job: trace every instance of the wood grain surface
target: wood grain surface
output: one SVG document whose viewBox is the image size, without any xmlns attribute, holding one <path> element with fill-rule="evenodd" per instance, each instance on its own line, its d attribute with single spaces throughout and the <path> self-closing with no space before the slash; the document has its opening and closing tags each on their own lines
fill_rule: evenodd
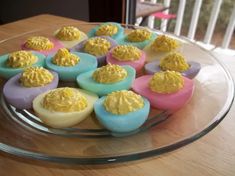
<svg viewBox="0 0 235 176">
<path fill-rule="evenodd" d="M 0 176 L 43 176 L 60 176 L 71 175 L 75 176 L 98 175 L 115 175 L 119 176 L 124 175 L 134 175 L 138 176 L 141 175 L 185 176 L 183 175 L 197 176 L 201 175 L 206 176 L 234 176 L 235 170 L 235 118 L 235 107 L 234 104 L 226 117 L 216 128 L 206 135 L 198 140 L 186 146 L 174 151 L 155 157 L 129 162 L 116 164 L 102 165 L 67 165 L 20 158 L 1 152 L 0 153 Z M 74 23 L 74 22 L 79 23 L 79 21 L 50 15 L 41 15 L 1 26 L 0 27 L 0 41 L 5 40 L 18 35 L 41 28 L 43 26 L 64 25 Z M 228 66 L 234 78 L 235 76 L 235 57 L 227 57 L 219 55 L 220 60 Z"/>
</svg>

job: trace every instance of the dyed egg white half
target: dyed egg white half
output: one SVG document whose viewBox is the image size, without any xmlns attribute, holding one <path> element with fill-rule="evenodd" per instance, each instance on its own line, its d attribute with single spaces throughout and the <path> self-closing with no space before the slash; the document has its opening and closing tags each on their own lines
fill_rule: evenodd
<svg viewBox="0 0 235 176">
<path fill-rule="evenodd" d="M 117 26 L 118 30 L 117 33 L 111 36 L 109 36 L 115 40 L 118 40 L 123 37 L 124 33 L 124 29 L 119 23 L 111 22 L 106 22 L 108 23 L 103 23 L 95 27 L 88 32 L 87 35 L 89 38 L 94 37 L 96 36 L 96 32 L 99 28 L 101 25 L 109 24 L 113 24 L 113 25 Z"/>
<path fill-rule="evenodd" d="M 188 70 L 181 72 L 182 76 L 184 76 L 188 78 L 193 79 L 199 72 L 201 68 L 201 67 L 200 63 L 192 61 L 189 61 L 188 64 L 190 66 Z M 154 73 L 162 71 L 159 65 L 160 63 L 160 61 L 153 61 L 155 62 L 150 62 L 145 65 L 144 67 L 147 74 L 154 74 Z"/>
<path fill-rule="evenodd" d="M 137 129 L 147 120 L 150 109 L 150 104 L 148 100 L 144 98 L 143 97 L 144 103 L 144 107 L 135 111 L 123 115 L 119 115 L 113 114 L 107 111 L 106 110 L 103 105 L 106 96 L 105 96 L 101 98 L 94 104 L 94 110 L 97 118 L 101 124 L 109 130 L 111 131 L 120 133 L 129 132 L 133 131 Z"/>
<path fill-rule="evenodd" d="M 58 49 L 63 48 L 65 47 L 63 45 L 59 40 L 51 38 L 49 39 L 54 45 L 54 47 L 52 49 L 48 50 L 33 50 L 35 49 L 27 48 L 25 45 L 25 43 L 22 44 L 21 47 L 23 50 L 30 50 L 38 52 L 46 56 L 48 56 L 48 55 L 53 53 L 57 51 Z"/>
<path fill-rule="evenodd" d="M 189 101 L 193 94 L 194 90 L 194 84 L 192 80 L 185 77 L 183 77 L 184 81 L 184 85 L 182 89 L 177 92 L 174 93 L 164 94 L 153 92 L 148 86 L 148 84 L 153 75 L 145 75 L 140 77 L 135 80 L 132 86 L 133 91 L 143 96 L 149 100 L 152 107 L 155 108 L 165 110 L 175 111 L 181 108 Z"/>
<path fill-rule="evenodd" d="M 56 30 L 54 34 L 55 38 L 60 41 L 60 42 L 64 47 L 69 49 L 76 45 L 84 40 L 86 40 L 88 38 L 86 34 L 84 32 L 80 31 L 81 36 L 79 37 L 81 38 L 69 41 L 61 40 L 57 38 L 56 38 L 56 34 L 61 30 L 59 29 L 57 30 Z"/>
<path fill-rule="evenodd" d="M 110 83 L 106 84 L 97 82 L 92 78 L 92 76 L 95 70 L 90 71 L 79 75 L 77 78 L 77 82 L 80 87 L 84 89 L 95 93 L 100 96 L 103 96 L 114 91 L 123 90 L 129 90 L 135 78 L 136 71 L 131 67 L 129 66 L 122 66 L 127 72 L 127 77 L 124 79 L 118 82 L 114 83 Z"/>
<path fill-rule="evenodd" d="M 17 74 L 22 72 L 25 68 L 26 67 L 20 68 L 12 68 L 8 66 L 7 67 L 7 62 L 9 54 L 4 55 L 0 56 L 0 76 L 4 78 L 8 79 L 16 75 Z M 37 56 L 38 59 L 37 62 L 32 65 L 33 66 L 44 67 L 44 61 L 45 57 L 44 55 L 37 52 L 33 52 L 34 55 Z"/>
<path fill-rule="evenodd" d="M 49 126 L 56 128 L 64 128 L 73 126 L 80 122 L 90 115 L 90 114 L 93 110 L 93 106 L 95 102 L 98 98 L 98 96 L 94 94 L 84 90 L 80 89 L 77 89 L 73 88 L 76 90 L 84 96 L 85 96 L 88 102 L 88 106 L 83 110 L 82 111 L 68 112 L 60 112 L 50 111 L 44 108 L 42 105 L 43 98 L 44 98 L 46 94 L 50 92 L 51 91 L 48 91 L 44 93 L 37 96 L 33 101 L 33 108 L 35 112 L 42 121 Z"/>
<path fill-rule="evenodd" d="M 58 85 L 58 81 L 59 81 L 57 73 L 51 71 L 52 75 L 53 73 L 54 78 L 52 82 L 44 86 L 36 87 L 30 87 L 30 88 L 22 86 L 19 81 L 20 77 L 21 77 L 21 73 L 18 74 L 13 77 L 6 82 L 3 88 L 3 92 L 4 96 L 9 104 L 13 105 L 15 108 L 22 109 L 28 109 L 32 108 L 32 102 L 35 97 L 40 94 L 46 91 L 56 88 Z"/>
<path fill-rule="evenodd" d="M 135 72 L 140 72 L 144 65 L 145 64 L 146 56 L 145 52 L 141 51 L 141 55 L 139 59 L 134 61 L 120 61 L 116 59 L 116 58 L 112 56 L 112 50 L 107 54 L 106 59 L 108 64 L 109 63 L 119 65 L 121 66 L 128 65 L 132 67 L 137 71 Z"/>
<path fill-rule="evenodd" d="M 175 50 L 165 52 L 161 51 L 159 51 L 157 52 L 151 49 L 151 44 L 153 43 L 151 43 L 145 47 L 144 48 L 143 50 L 146 54 L 146 61 L 149 62 L 159 60 L 163 58 L 169 54 L 169 53 L 174 52 L 182 52 L 185 44 L 184 43 L 180 43 L 178 48 L 174 49 Z"/>
<path fill-rule="evenodd" d="M 134 42 L 128 41 L 128 36 L 126 35 L 120 39 L 118 40 L 118 44 L 121 45 L 132 45 L 140 49 L 142 49 L 156 38 L 157 34 L 156 33 L 152 33 L 150 39 L 142 41 L 143 42 Z"/>
<path fill-rule="evenodd" d="M 77 65 L 71 66 L 59 66 L 53 63 L 52 62 L 52 61 L 54 54 L 47 57 L 46 59 L 46 63 L 45 63 L 47 68 L 54 71 L 58 73 L 59 77 L 60 80 L 65 81 L 75 81 L 77 76 L 82 73 L 85 72 L 96 69 L 97 67 L 97 61 L 95 57 L 89 54 L 76 52 L 71 52 L 76 55 L 80 58 L 80 60 Z"/>
<path fill-rule="evenodd" d="M 84 45 L 86 44 L 87 40 L 84 40 L 84 41 L 78 44 L 69 50 L 71 50 L 73 52 L 83 52 L 87 53 L 84 50 Z M 102 66 L 106 64 L 106 55 L 101 55 L 103 56 L 93 56 L 96 57 L 98 63 L 98 67 Z M 111 46 L 110 49 L 116 46 L 117 46 L 117 42 L 111 38 L 107 36 L 100 36 L 98 37 L 103 38 L 110 42 Z"/>
</svg>

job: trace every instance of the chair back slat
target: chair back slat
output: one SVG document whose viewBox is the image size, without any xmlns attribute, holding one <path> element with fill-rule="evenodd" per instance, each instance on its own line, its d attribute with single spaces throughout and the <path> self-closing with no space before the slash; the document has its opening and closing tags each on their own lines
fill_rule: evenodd
<svg viewBox="0 0 235 176">
<path fill-rule="evenodd" d="M 221 5 L 223 0 L 214 0 L 214 2 L 210 17 L 206 33 L 204 39 L 204 43 L 206 44 L 210 44 L 211 40 L 215 27 L 216 22 L 217 20 Z"/>
<path fill-rule="evenodd" d="M 168 20 L 166 19 L 162 19 L 161 21 L 161 25 L 160 29 L 165 32 L 167 28 L 167 26 Z M 165 7 L 169 7 L 170 5 L 171 0 L 164 0 L 164 4 L 163 2 L 164 6 Z M 163 12 L 166 14 L 170 13 L 169 12 L 169 9 L 168 9 Z"/>
<path fill-rule="evenodd" d="M 202 0 L 195 0 L 195 2 L 192 16 L 190 25 L 188 34 L 188 38 L 192 40 L 194 40 L 196 30 L 198 22 L 200 11 L 202 3 Z"/>
<path fill-rule="evenodd" d="M 231 41 L 232 36 L 234 31 L 235 25 L 235 3 L 233 9 L 231 16 L 230 15 L 230 19 L 226 30 L 225 36 L 224 34 L 224 38 L 222 44 L 222 48 L 227 49 Z"/>
<path fill-rule="evenodd" d="M 174 32 L 176 35 L 180 35 L 182 24 L 183 19 L 184 15 L 185 6 L 186 4 L 186 0 L 180 0 L 179 3 L 177 14 L 176 25 L 174 31 Z"/>
</svg>

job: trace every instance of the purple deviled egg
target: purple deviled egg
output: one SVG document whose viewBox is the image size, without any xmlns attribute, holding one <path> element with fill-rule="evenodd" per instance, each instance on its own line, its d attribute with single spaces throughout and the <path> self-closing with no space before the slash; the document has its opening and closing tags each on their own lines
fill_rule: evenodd
<svg viewBox="0 0 235 176">
<path fill-rule="evenodd" d="M 111 38 L 107 36 L 101 36 L 99 37 L 93 37 L 86 40 L 85 40 L 77 45 L 71 48 L 71 51 L 74 52 L 84 52 L 92 55 L 96 57 L 98 62 L 98 65 L 99 67 L 105 65 L 106 63 L 106 55 L 110 49 L 111 49 L 117 45 L 117 42 Z"/>
<path fill-rule="evenodd" d="M 49 90 L 56 88 L 58 85 L 58 74 L 55 72 L 47 70 L 41 67 L 28 67 L 28 68 L 24 70 L 25 71 L 14 76 L 6 82 L 3 88 L 3 93 L 5 98 L 8 103 L 19 109 L 30 109 L 32 106 L 32 102 L 35 97 L 40 94 Z"/>
<path fill-rule="evenodd" d="M 147 74 L 153 74 L 157 72 L 169 70 L 171 71 L 175 71 L 179 72 L 184 76 L 188 78 L 193 79 L 199 72 L 201 68 L 201 67 L 200 63 L 193 61 L 188 61 L 188 62 L 185 60 L 183 55 L 177 52 L 174 52 L 167 55 L 167 56 L 163 58 L 159 61 L 150 62 L 145 65 L 145 70 Z"/>
</svg>

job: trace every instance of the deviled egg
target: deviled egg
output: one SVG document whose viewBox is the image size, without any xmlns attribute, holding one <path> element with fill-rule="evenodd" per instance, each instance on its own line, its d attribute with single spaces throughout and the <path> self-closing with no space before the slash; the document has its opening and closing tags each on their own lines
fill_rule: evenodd
<svg viewBox="0 0 235 176">
<path fill-rule="evenodd" d="M 131 45 L 119 45 L 115 47 L 108 53 L 106 58 L 107 62 L 108 63 L 120 65 L 128 65 L 134 68 L 136 71 L 137 72 L 141 71 L 144 65 L 146 57 L 145 52 L 144 52 L 136 47 Z"/>
<path fill-rule="evenodd" d="M 181 49 L 181 43 L 175 39 L 167 36 L 165 35 L 158 35 L 157 38 L 143 49 L 146 53 L 147 57 L 147 61 L 157 60 L 165 56 L 171 52 L 176 51 Z"/>
<path fill-rule="evenodd" d="M 89 38 L 96 36 L 108 36 L 114 39 L 115 40 L 117 40 L 121 38 L 124 34 L 124 28 L 118 23 L 111 22 L 108 22 L 101 24 L 90 30 L 87 35 L 88 35 Z"/>
<path fill-rule="evenodd" d="M 83 32 L 78 29 L 77 27 L 71 26 L 64 26 L 59 29 L 55 31 L 54 35 L 56 39 L 57 39 L 62 43 L 65 48 L 71 48 L 82 41 L 86 39 L 87 39 L 87 35 Z"/>
<path fill-rule="evenodd" d="M 32 102 L 35 97 L 41 93 L 57 87 L 58 85 L 58 77 L 57 73 L 45 69 L 41 67 L 27 67 L 23 72 L 18 74 L 14 76 L 6 82 L 3 88 L 3 94 L 9 104 L 13 105 L 15 108 L 22 109 L 30 109 L 32 106 Z"/>
<path fill-rule="evenodd" d="M 147 74 L 153 74 L 157 72 L 169 70 L 172 71 L 176 71 L 181 73 L 182 75 L 191 79 L 195 77 L 199 72 L 201 68 L 200 63 L 193 61 L 191 61 L 187 62 L 183 55 L 181 53 L 177 52 L 172 52 L 163 58 L 159 61 L 155 61 L 147 63 L 144 67 Z"/>
<path fill-rule="evenodd" d="M 76 52 L 84 52 L 92 55 L 96 57 L 98 62 L 98 66 L 102 66 L 106 64 L 106 55 L 110 49 L 116 46 L 117 45 L 116 41 L 111 38 L 107 36 L 103 36 L 99 37 L 93 37 L 89 39 L 85 40 L 72 48 L 71 47 L 71 51 Z"/>
<path fill-rule="evenodd" d="M 33 37 L 29 37 L 21 46 L 23 50 L 33 50 L 41 53 L 47 56 L 47 55 L 57 51 L 60 48 L 65 47 L 57 40 L 52 38 L 50 39 L 46 37 L 42 36 L 31 36 Z"/>
<path fill-rule="evenodd" d="M 156 38 L 156 33 L 151 32 L 150 30 L 146 29 L 142 28 L 144 29 L 138 29 L 132 30 L 129 34 L 124 36 L 124 37 L 119 40 L 118 39 L 118 44 L 123 45 L 128 45 L 126 44 L 132 45 L 139 48 L 140 49 L 142 49 Z"/>
<path fill-rule="evenodd" d="M 116 91 L 109 94 L 108 95 L 101 98 L 94 104 L 94 108 L 96 116 L 100 123 L 105 127 L 111 131 L 120 133 L 129 132 L 133 131 L 140 127 L 146 120 L 148 116 L 150 110 L 150 106 L 149 102 L 146 98 L 142 97 L 131 91 L 123 90 L 121 91 Z"/>
<path fill-rule="evenodd" d="M 32 66 L 36 66 L 43 67 L 44 65 L 44 60 L 45 56 L 41 54 L 36 52 L 20 50 L 21 51 L 16 51 L 11 53 L 0 56 L 0 76 L 7 79 L 17 74 L 22 72 L 25 68 Z"/>
<path fill-rule="evenodd" d="M 75 88 L 64 87 L 51 90 L 37 96 L 33 101 L 33 108 L 35 112 L 43 122 L 49 126 L 56 128 L 63 128 L 73 126 L 80 122 L 89 116 L 93 109 L 94 102 L 98 99 L 98 96 L 94 94 L 87 91 Z"/>
<path fill-rule="evenodd" d="M 75 81 L 77 76 L 82 73 L 88 71 L 93 70 L 97 68 L 97 61 L 95 57 L 89 54 L 76 52 L 69 52 L 69 50 L 65 48 L 62 48 L 57 51 L 57 53 L 53 55 L 49 55 L 46 59 L 46 67 L 58 73 L 59 75 L 59 79 L 63 81 Z"/>
<path fill-rule="evenodd" d="M 80 87 L 84 89 L 95 93 L 100 96 L 102 96 L 117 90 L 129 89 L 134 81 L 136 72 L 135 71 L 132 67 L 128 66 L 122 66 L 116 65 L 108 64 L 105 66 L 103 66 L 94 70 L 80 74 L 77 78 L 77 82 Z"/>
<path fill-rule="evenodd" d="M 158 72 L 153 75 L 145 75 L 140 77 L 135 80 L 132 86 L 132 89 L 137 93 L 145 97 L 149 100 L 152 107 L 165 110 L 175 111 L 181 108 L 182 107 L 189 101 L 193 94 L 194 90 L 194 84 L 192 80 L 182 76 L 180 73 L 173 71 L 161 71 L 163 72 Z"/>
</svg>

